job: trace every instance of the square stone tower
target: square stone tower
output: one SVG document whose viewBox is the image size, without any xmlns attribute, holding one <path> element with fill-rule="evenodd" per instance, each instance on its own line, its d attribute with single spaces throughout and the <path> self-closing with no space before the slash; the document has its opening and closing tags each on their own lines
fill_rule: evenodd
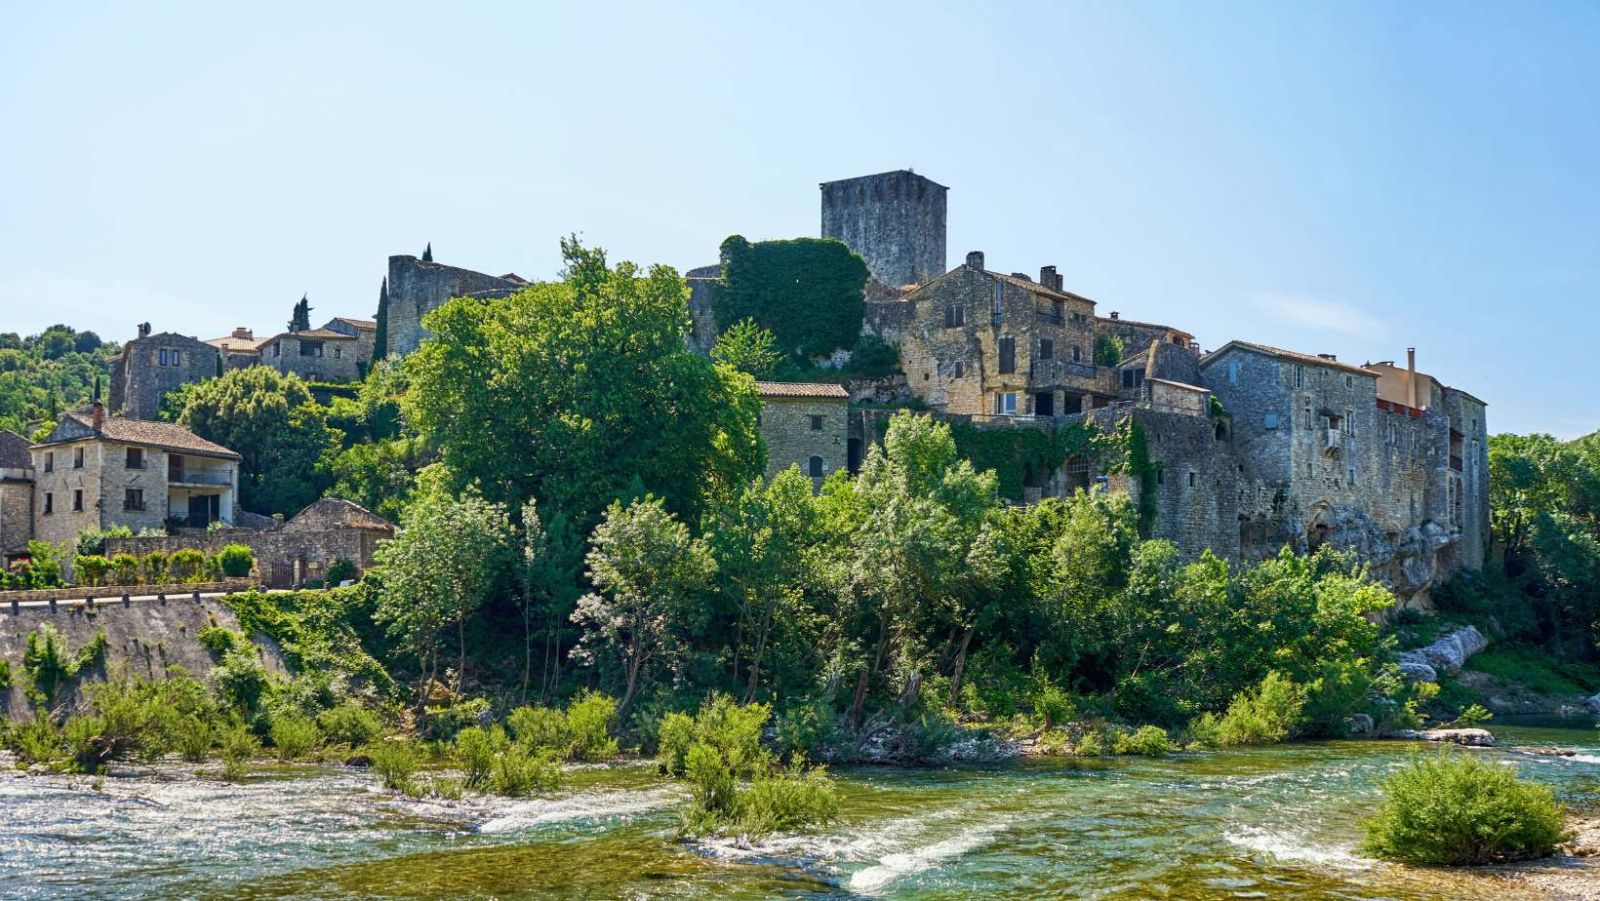
<svg viewBox="0 0 1600 901">
<path fill-rule="evenodd" d="M 821 237 L 838 239 L 863 258 L 873 279 L 894 287 L 928 282 L 946 271 L 946 197 L 948 188 L 909 170 L 900 170 L 821 184 Z"/>
</svg>

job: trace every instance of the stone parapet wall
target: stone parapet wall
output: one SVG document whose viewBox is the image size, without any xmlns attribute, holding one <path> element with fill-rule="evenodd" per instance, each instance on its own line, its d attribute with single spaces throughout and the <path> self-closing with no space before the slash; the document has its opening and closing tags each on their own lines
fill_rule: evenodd
<svg viewBox="0 0 1600 901">
<path fill-rule="evenodd" d="M 51 601 L 78 601 L 89 599 L 110 602 L 126 597 L 153 596 L 163 594 L 178 596 L 192 595 L 196 593 L 233 593 L 251 590 L 256 586 L 251 579 L 231 579 L 222 581 L 197 583 L 166 583 L 158 585 L 84 586 L 48 589 L 0 591 L 0 613 L 11 612 L 9 604 Z"/>
</svg>

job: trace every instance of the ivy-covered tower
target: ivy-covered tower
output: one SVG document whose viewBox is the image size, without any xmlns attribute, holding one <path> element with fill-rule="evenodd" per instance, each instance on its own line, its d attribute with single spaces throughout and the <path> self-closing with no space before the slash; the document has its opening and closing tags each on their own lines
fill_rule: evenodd
<svg viewBox="0 0 1600 901">
<path fill-rule="evenodd" d="M 946 272 L 946 196 L 949 189 L 907 169 L 821 184 L 821 237 L 841 240 L 864 259 L 874 280 L 892 286 L 923 284 Z"/>
</svg>

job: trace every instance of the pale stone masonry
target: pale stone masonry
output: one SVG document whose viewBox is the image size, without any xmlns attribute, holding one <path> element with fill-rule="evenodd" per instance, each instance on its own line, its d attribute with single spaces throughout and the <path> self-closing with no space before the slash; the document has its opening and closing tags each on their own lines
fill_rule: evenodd
<svg viewBox="0 0 1600 901">
<path fill-rule="evenodd" d="M 757 382 L 763 404 L 758 425 L 767 450 L 766 475 L 770 477 L 796 464 L 818 486 L 830 473 L 852 467 L 848 429 L 848 392 L 839 384 Z"/>
<path fill-rule="evenodd" d="M 285 373 L 294 373 L 311 382 L 345 382 L 356 381 L 361 377 L 363 366 L 360 356 L 359 339 L 355 336 L 326 329 L 316 329 L 303 331 L 282 333 L 261 344 L 259 349 L 261 364 Z"/>
<path fill-rule="evenodd" d="M 48 437 L 31 448 L 34 473 L 33 528 L 35 538 L 62 546 L 73 541 L 82 530 L 127 526 L 135 531 L 172 525 L 202 528 L 215 521 L 231 524 L 235 516 L 239 455 L 173 424 L 106 415 L 98 404 L 92 410 L 65 413 Z"/>
<path fill-rule="evenodd" d="M 946 187 L 911 171 L 902 170 L 821 183 L 821 237 L 841 240 L 865 260 L 872 280 L 893 287 L 921 284 L 936 278 L 946 270 Z"/>
<path fill-rule="evenodd" d="M 454 297 L 503 297 L 521 290 L 529 283 L 512 273 L 497 277 L 420 259 L 405 254 L 389 257 L 388 280 L 388 357 L 398 357 L 415 350 L 428 335 L 421 321 L 426 314 Z"/>
<path fill-rule="evenodd" d="M 223 367 L 221 352 L 213 346 L 195 338 L 168 332 L 152 334 L 150 323 L 144 323 L 138 326 L 138 337 L 124 344 L 123 352 L 109 361 L 109 406 L 112 413 L 141 419 L 154 419 L 158 415 L 162 398 L 169 392 L 186 383 L 202 381 L 220 374 Z"/>
<path fill-rule="evenodd" d="M 0 430 L 0 565 L 9 565 L 14 558 L 26 553 L 28 541 L 33 537 L 33 500 L 34 472 L 29 440 L 11 431 Z"/>
</svg>

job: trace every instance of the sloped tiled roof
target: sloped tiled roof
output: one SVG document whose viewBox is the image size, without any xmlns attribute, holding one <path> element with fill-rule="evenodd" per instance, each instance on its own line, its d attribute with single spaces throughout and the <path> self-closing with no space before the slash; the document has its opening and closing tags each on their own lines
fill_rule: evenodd
<svg viewBox="0 0 1600 901">
<path fill-rule="evenodd" d="M 848 399 L 849 394 L 841 385 L 832 383 L 806 383 L 757 381 L 757 386 L 761 397 Z"/>
<path fill-rule="evenodd" d="M 334 321 L 342 322 L 358 329 L 367 330 L 375 330 L 377 326 L 376 320 L 359 319 L 347 317 L 334 317 Z"/>
<path fill-rule="evenodd" d="M 1361 366 L 1323 357 L 1245 341 L 1232 340 L 1200 359 L 1199 366 L 1204 368 L 1228 350 L 1235 347 L 1250 350 L 1270 356 L 1290 360 L 1308 365 L 1316 365 L 1376 378 L 1378 374 Z"/>
<path fill-rule="evenodd" d="M 268 341 L 278 340 L 284 338 L 319 340 L 356 340 L 355 336 L 320 328 L 304 330 L 296 332 L 284 332 L 272 337 Z"/>
<path fill-rule="evenodd" d="M 1193 339 L 1194 335 L 1178 328 L 1162 324 L 1129 319 L 1120 315 L 1114 318 L 1110 317 L 1097 317 L 1097 323 L 1116 323 L 1125 324 L 1137 327 L 1162 329 Z"/>
<path fill-rule="evenodd" d="M 986 274 L 1001 281 L 1038 295 L 1055 298 L 1080 301 L 1093 305 L 1097 303 L 1086 297 L 1065 291 L 1059 291 L 1048 287 L 1031 279 L 984 270 Z"/>
<path fill-rule="evenodd" d="M 6 430 L 0 430 L 0 468 L 15 468 L 22 469 L 31 468 L 33 464 L 29 450 L 31 443 L 24 437 L 16 433 Z"/>
<path fill-rule="evenodd" d="M 309 531 L 340 527 L 378 530 L 392 532 L 394 528 L 392 524 L 358 504 L 339 498 L 325 497 L 309 505 L 291 518 L 284 528 L 289 531 Z"/>
<path fill-rule="evenodd" d="M 243 338 L 230 336 L 207 340 L 205 343 L 217 348 L 230 351 L 252 351 L 257 350 L 272 339 L 268 338 Z"/>
<path fill-rule="evenodd" d="M 177 424 L 117 416 L 106 416 L 98 433 L 94 434 L 92 413 L 74 411 L 63 415 L 63 420 L 71 419 L 89 434 L 64 437 L 53 441 L 48 439 L 37 446 L 44 446 L 94 438 L 123 443 L 155 447 L 187 454 L 193 454 L 239 460 L 240 454 L 202 438 Z"/>
</svg>

